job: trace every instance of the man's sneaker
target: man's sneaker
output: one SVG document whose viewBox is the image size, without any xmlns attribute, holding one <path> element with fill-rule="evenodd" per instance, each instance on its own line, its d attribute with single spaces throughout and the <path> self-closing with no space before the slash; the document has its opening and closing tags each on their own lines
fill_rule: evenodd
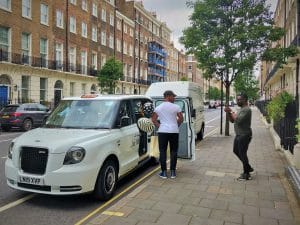
<svg viewBox="0 0 300 225">
<path fill-rule="evenodd" d="M 254 169 L 251 167 L 249 171 L 250 175 L 251 174 L 255 173 Z"/>
<path fill-rule="evenodd" d="M 166 171 L 163 171 L 159 173 L 159 176 L 163 179 L 167 179 L 167 175 Z"/>
<path fill-rule="evenodd" d="M 173 179 L 177 178 L 176 177 L 176 171 L 175 170 L 171 170 L 171 174 L 170 178 Z"/>
<path fill-rule="evenodd" d="M 242 181 L 248 180 L 252 180 L 252 176 L 251 178 L 250 174 L 243 173 L 243 175 L 242 173 L 238 179 L 237 177 L 237 180 Z"/>
</svg>

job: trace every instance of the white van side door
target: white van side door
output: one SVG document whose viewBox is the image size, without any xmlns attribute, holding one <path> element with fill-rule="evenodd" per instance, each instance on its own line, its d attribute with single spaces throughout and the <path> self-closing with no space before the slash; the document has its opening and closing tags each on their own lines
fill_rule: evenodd
<svg viewBox="0 0 300 225">
<path fill-rule="evenodd" d="M 178 158 L 193 160 L 195 159 L 195 133 L 192 119 L 191 114 L 192 113 L 188 102 L 188 99 L 182 98 L 176 98 L 174 103 L 180 106 L 181 109 L 183 114 L 183 123 L 180 125 L 179 130 L 179 138 L 178 155 L 177 153 Z M 156 107 L 161 104 L 164 100 L 162 99 L 153 99 L 154 101 L 154 106 Z"/>
</svg>

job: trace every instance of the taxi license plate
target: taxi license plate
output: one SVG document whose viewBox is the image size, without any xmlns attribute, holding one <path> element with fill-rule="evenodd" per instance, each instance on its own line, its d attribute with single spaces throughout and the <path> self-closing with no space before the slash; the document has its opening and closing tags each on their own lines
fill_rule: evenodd
<svg viewBox="0 0 300 225">
<path fill-rule="evenodd" d="M 1 117 L 4 119 L 8 119 L 10 117 L 7 115 Z"/>
<path fill-rule="evenodd" d="M 44 184 L 43 179 L 35 177 L 20 176 L 19 178 L 19 182 L 22 183 L 24 183 L 36 185 L 42 185 Z"/>
</svg>

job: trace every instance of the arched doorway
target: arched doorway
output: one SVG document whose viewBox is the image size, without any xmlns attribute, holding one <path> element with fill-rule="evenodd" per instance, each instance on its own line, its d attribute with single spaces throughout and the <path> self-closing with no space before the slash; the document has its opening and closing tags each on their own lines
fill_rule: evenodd
<svg viewBox="0 0 300 225">
<path fill-rule="evenodd" d="M 61 99 L 63 95 L 63 82 L 59 80 L 55 82 L 54 89 L 54 107 L 57 106 L 57 105 Z"/>
<path fill-rule="evenodd" d="M 0 108 L 1 108 L 6 105 L 10 103 L 11 103 L 11 80 L 9 76 L 7 75 L 0 75 Z"/>
</svg>

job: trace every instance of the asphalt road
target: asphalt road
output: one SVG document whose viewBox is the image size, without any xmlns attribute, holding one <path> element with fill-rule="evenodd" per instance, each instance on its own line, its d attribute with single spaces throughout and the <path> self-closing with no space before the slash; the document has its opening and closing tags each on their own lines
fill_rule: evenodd
<svg viewBox="0 0 300 225">
<path fill-rule="evenodd" d="M 68 196 L 53 196 L 38 194 L 33 194 L 25 192 L 13 190 L 7 186 L 4 171 L 4 166 L 8 147 L 12 139 L 22 134 L 22 132 L 14 131 L 10 132 L 2 132 L 0 136 L 0 217 L 0 225 L 30 225 L 34 224 L 41 225 L 72 225 L 79 221 L 91 212 L 105 203 L 97 201 L 90 195 Z M 149 173 L 157 167 L 149 163 L 121 181 L 118 186 L 116 195 L 121 192 L 126 188 Z M 206 109 L 205 114 L 206 127 L 204 137 L 213 132 L 219 132 L 220 120 L 220 108 L 215 109 Z"/>
</svg>

